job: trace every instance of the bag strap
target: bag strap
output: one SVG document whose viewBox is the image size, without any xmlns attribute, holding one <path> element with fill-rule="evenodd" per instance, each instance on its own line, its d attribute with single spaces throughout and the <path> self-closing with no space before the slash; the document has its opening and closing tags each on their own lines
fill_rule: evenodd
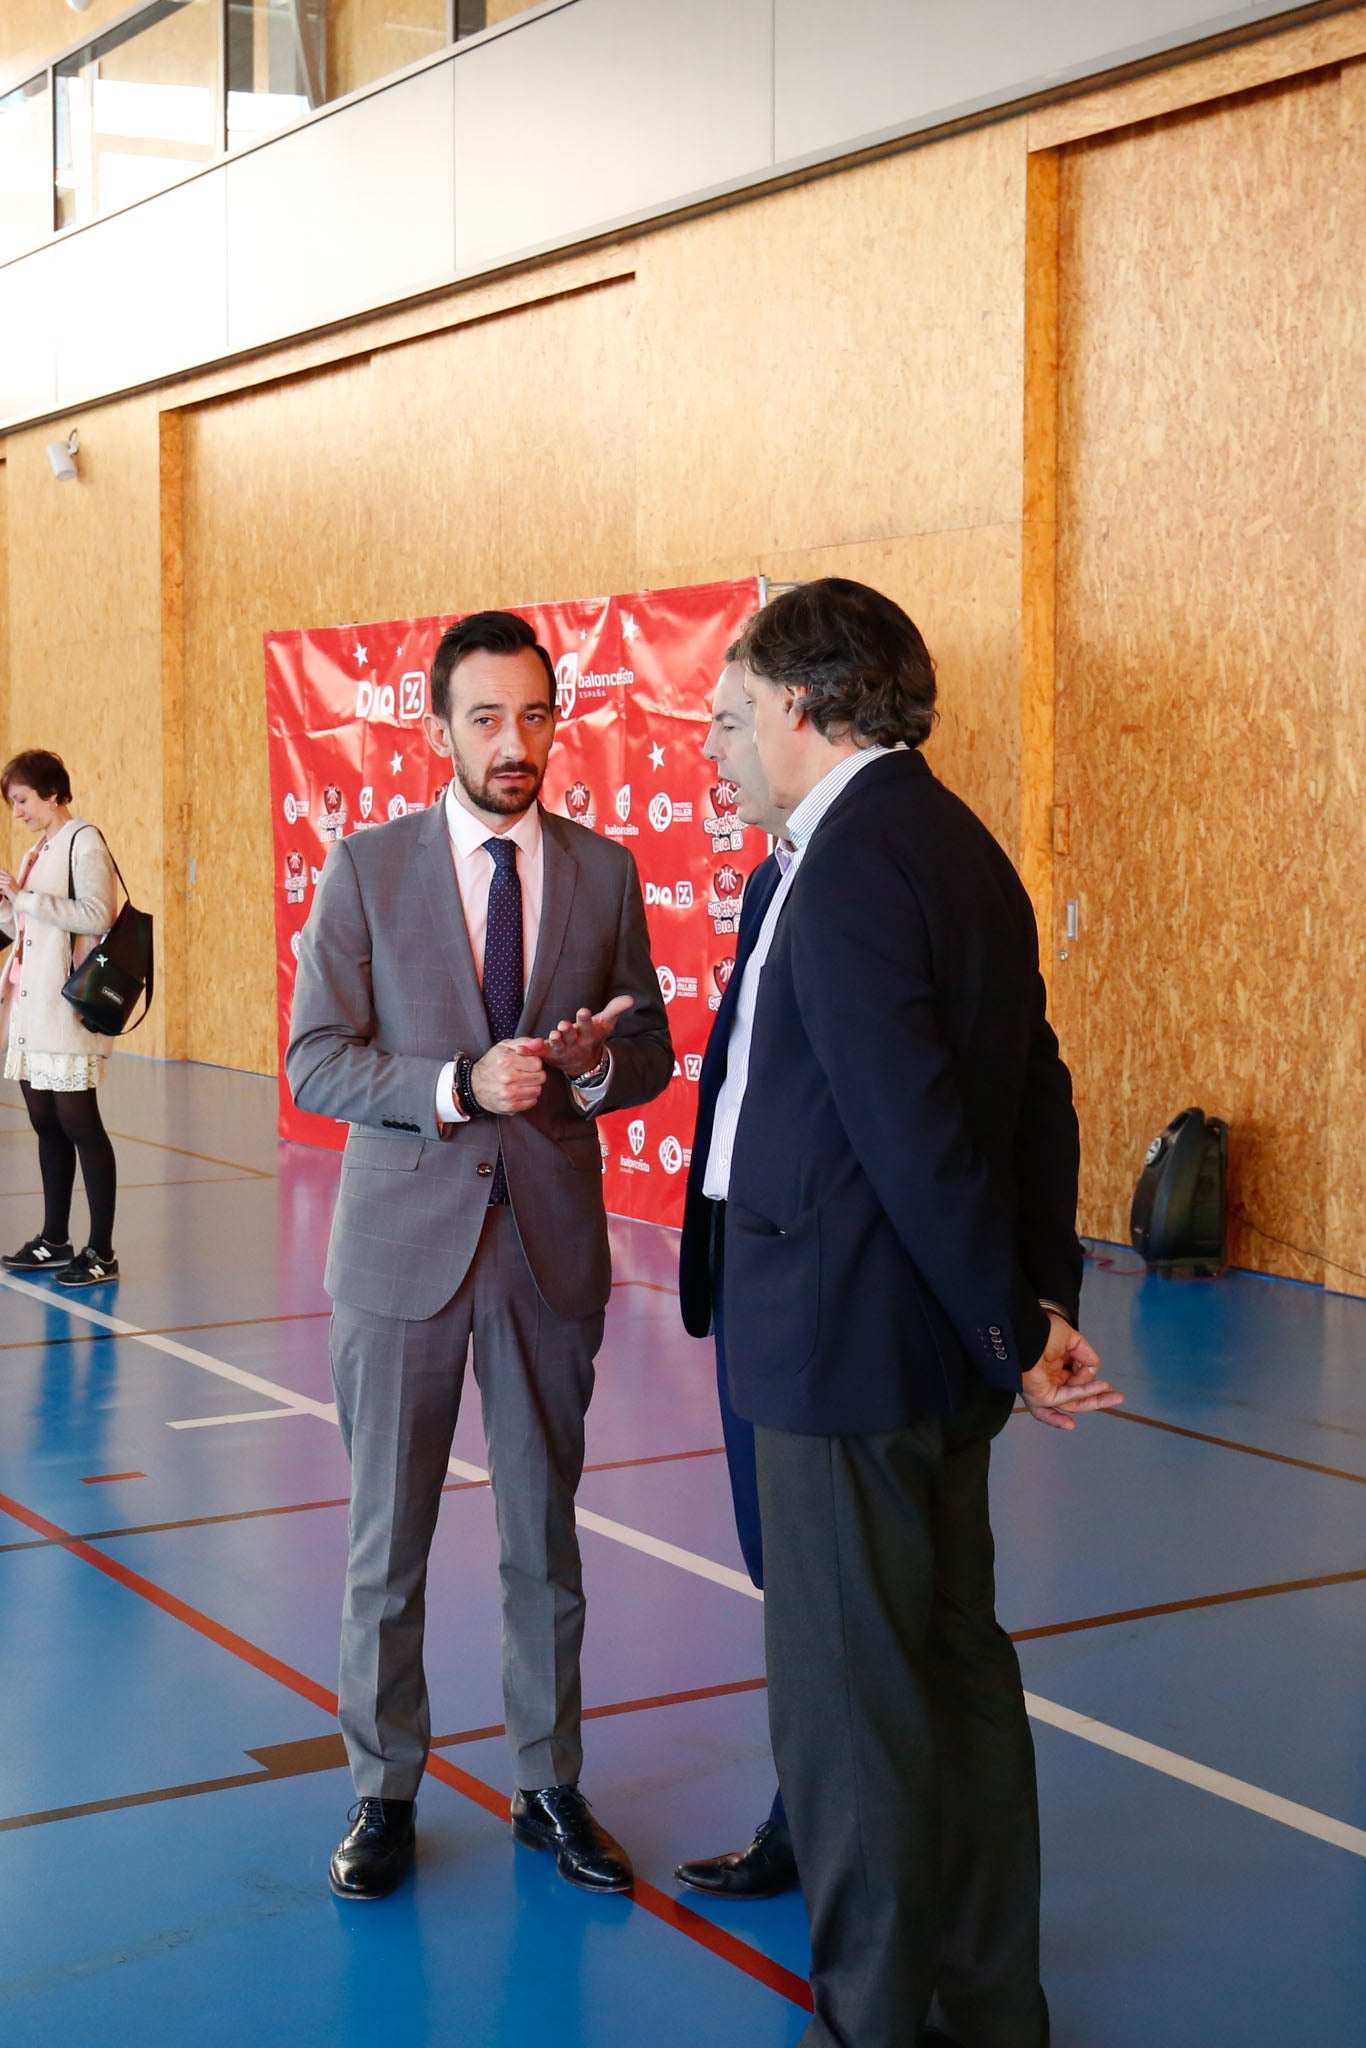
<svg viewBox="0 0 1366 2048">
<path fill-rule="evenodd" d="M 81 830 L 95 828 L 82 824 L 73 834 L 69 846 L 68 871 L 68 899 L 75 901 L 74 878 L 74 846 Z M 74 972 L 74 944 L 75 936 L 74 932 L 68 932 L 69 973 Z"/>
<path fill-rule="evenodd" d="M 123 876 L 103 834 L 96 827 L 84 822 L 75 830 L 69 843 L 68 864 L 68 899 L 75 901 L 74 876 L 74 854 L 75 842 L 82 830 L 96 830 L 124 893 L 125 901 L 131 905 L 131 896 Z M 74 933 L 68 933 L 69 972 L 74 972 Z M 151 976 L 149 972 L 147 994 L 148 1006 L 151 994 Z M 146 1007 L 143 1014 L 144 1019 L 147 1013 Z"/>
</svg>

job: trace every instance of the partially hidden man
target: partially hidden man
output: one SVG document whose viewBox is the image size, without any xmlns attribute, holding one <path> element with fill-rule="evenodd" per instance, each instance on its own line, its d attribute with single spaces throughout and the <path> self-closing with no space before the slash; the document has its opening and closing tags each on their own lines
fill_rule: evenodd
<svg viewBox="0 0 1366 2048">
<path fill-rule="evenodd" d="M 1035 1418 L 1060 1430 L 1119 1400 L 1079 1328 L 1078 1135 L 1068 1075 L 1046 1016 L 1032 907 L 1011 865 L 984 825 L 935 778 L 919 749 L 934 722 L 935 670 L 917 628 L 897 604 L 866 586 L 832 577 L 786 591 L 753 618 L 739 642 L 760 765 L 794 851 L 767 904 L 752 956 L 762 959 L 726 1190 L 723 1333 L 732 1403 L 753 1424 L 763 1541 L 770 1731 L 811 1928 L 813 2016 L 801 2048 L 903 2048 L 938 2037 L 972 2048 L 1045 2048 L 1049 2023 L 1039 1975 L 1039 1849 L 1034 1763 L 1018 1658 L 996 1619 L 987 1485 L 991 1445 L 1020 1397 Z"/>
<path fill-rule="evenodd" d="M 431 1736 L 423 1657 L 426 1569 L 470 1351 L 480 1393 L 500 1545 L 505 1722 L 516 1776 L 511 1822 L 517 1840 L 554 1852 L 562 1876 L 590 1890 L 623 1891 L 633 1882 L 629 1859 L 582 1798 L 579 1663 L 585 1607 L 573 1505 L 611 1275 L 595 1115 L 652 1100 L 672 1078 L 673 1056 L 633 860 L 623 847 L 542 809 L 537 799 L 555 733 L 554 668 L 527 622 L 512 613 L 473 614 L 445 633 L 432 664 L 427 737 L 455 774 L 434 807 L 342 841 L 330 850 L 301 946 L 286 1075 L 300 1108 L 350 1123 L 327 1261 L 333 1382 L 353 1479 L 339 1684 L 341 1722 L 358 1801 L 329 1873 L 339 1896 L 369 1900 L 394 1888 L 413 1862 L 415 1802 Z"/>
<path fill-rule="evenodd" d="M 679 1254 L 680 1312 L 689 1335 L 714 1338 L 718 1396 L 737 1533 L 744 1563 L 756 1588 L 764 1587 L 763 1549 L 752 1425 L 737 1415 L 730 1398 L 724 1341 L 723 1262 L 726 1198 L 732 1152 L 763 956 L 756 946 L 770 902 L 791 864 L 786 811 L 773 803 L 755 745 L 753 709 L 744 691 L 744 671 L 731 650 L 715 691 L 704 754 L 734 786 L 738 817 L 772 837 L 776 845 L 745 882 L 734 969 L 714 1021 L 699 1078 L 698 1105 Z M 680 1863 L 674 1873 L 683 1884 L 722 1900 L 763 1899 L 794 1889 L 798 1879 L 781 1789 L 747 1847 Z"/>
</svg>

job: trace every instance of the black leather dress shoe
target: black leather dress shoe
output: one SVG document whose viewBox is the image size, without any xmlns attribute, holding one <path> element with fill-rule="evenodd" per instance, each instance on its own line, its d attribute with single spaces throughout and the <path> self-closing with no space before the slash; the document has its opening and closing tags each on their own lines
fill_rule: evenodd
<svg viewBox="0 0 1366 2048">
<path fill-rule="evenodd" d="M 796 1888 L 799 1876 L 789 1836 L 770 1822 L 762 1823 L 749 1846 L 742 1852 L 733 1852 L 711 1859 L 683 1863 L 676 1867 L 675 1878 L 688 1887 L 719 1897 L 753 1899 L 768 1898 Z"/>
<path fill-rule="evenodd" d="M 572 1883 L 589 1890 L 615 1893 L 629 1890 L 633 1882 L 632 1865 L 620 1844 L 594 1820 L 586 1800 L 576 1786 L 554 1786 L 542 1789 L 516 1791 L 511 1807 L 514 1838 L 531 1847 L 553 1850 L 560 1875 Z"/>
<path fill-rule="evenodd" d="M 338 1897 L 370 1901 L 384 1896 L 396 1888 L 412 1867 L 415 1851 L 414 1802 L 368 1797 L 360 1799 L 347 1816 L 353 1824 L 334 1854 L 329 1867 L 330 1887 Z"/>
</svg>

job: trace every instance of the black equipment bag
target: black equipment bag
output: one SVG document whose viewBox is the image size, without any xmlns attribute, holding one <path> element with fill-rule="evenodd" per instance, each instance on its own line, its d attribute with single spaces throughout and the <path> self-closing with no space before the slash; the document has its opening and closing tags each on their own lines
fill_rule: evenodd
<svg viewBox="0 0 1366 2048">
<path fill-rule="evenodd" d="M 61 991 L 87 1029 L 102 1036 L 120 1036 L 146 1019 L 154 989 L 153 917 L 132 905 L 126 883 L 111 853 L 110 858 L 126 899 L 109 930 L 78 967 L 74 965 Z M 73 835 L 69 855 L 68 896 L 74 899 L 74 842 L 79 833 Z M 132 1014 L 140 998 L 144 1002 L 142 1014 L 133 1021 Z"/>
</svg>

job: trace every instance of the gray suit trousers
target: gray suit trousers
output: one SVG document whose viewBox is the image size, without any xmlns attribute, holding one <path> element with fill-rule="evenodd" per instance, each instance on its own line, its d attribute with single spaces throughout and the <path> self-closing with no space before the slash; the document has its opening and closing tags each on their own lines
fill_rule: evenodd
<svg viewBox="0 0 1366 2048">
<path fill-rule="evenodd" d="M 336 1304 L 331 1323 L 332 1369 L 339 1419 L 352 1469 L 349 1554 L 341 1637 L 340 1720 L 358 1796 L 415 1799 L 430 1745 L 430 1717 L 423 1665 L 426 1575 L 469 1352 L 480 1393 L 500 1544 L 505 1722 L 518 1785 L 526 1789 L 577 1782 L 581 1768 L 579 1660 L 585 1609 L 573 1502 L 584 1456 L 584 1425 L 603 1328 L 603 1314 L 566 1320 L 547 1308 L 531 1276 L 509 1206 L 490 1207 L 467 1278 L 447 1306 L 426 1321 L 406 1321 Z"/>
<path fill-rule="evenodd" d="M 755 1429 L 765 1562 L 766 1635 L 772 1739 L 811 1926 L 814 2017 L 800 2048 L 915 2048 L 935 1994 L 955 2037 L 971 2048 L 1045 2048 L 1049 2025 L 1039 1980 L 1039 1845 L 1033 1750 L 1016 1653 L 994 1614 L 994 1556 L 987 1493 L 990 1441 L 1010 1415 L 1011 1395 L 984 1387 L 970 1408 L 882 1434 L 831 1438 Z"/>
</svg>

